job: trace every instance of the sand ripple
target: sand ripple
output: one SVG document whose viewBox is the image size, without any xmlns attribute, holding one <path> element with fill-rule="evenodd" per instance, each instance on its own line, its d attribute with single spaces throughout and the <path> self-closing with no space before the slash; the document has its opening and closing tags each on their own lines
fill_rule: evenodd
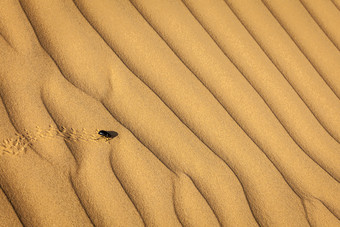
<svg viewBox="0 0 340 227">
<path fill-rule="evenodd" d="M 340 226 L 340 50 L 340 4 L 339 0 L 292 1 L 276 0 L 95 0 L 1 0 L 0 6 L 0 226 Z M 98 135 L 98 130 L 117 131 L 119 136 L 109 140 Z"/>
</svg>

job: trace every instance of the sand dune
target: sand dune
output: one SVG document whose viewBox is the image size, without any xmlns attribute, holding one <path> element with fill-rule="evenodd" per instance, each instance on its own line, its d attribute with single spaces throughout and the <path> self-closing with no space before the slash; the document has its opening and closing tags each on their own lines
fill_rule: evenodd
<svg viewBox="0 0 340 227">
<path fill-rule="evenodd" d="M 0 5 L 0 189 L 0 226 L 290 226 L 340 226 L 340 29 L 340 0 L 253 0 L 72 0 L 1 0 Z M 116 131 L 119 137 L 107 139 L 97 134 L 99 130 Z"/>
</svg>

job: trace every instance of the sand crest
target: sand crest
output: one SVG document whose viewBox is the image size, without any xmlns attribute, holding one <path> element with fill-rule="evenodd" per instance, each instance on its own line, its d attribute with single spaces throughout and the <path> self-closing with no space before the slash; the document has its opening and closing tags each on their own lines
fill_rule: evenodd
<svg viewBox="0 0 340 227">
<path fill-rule="evenodd" d="M 1 0 L 0 8 L 0 226 L 340 226 L 340 29 L 340 0 L 295 1 L 273 0 L 95 0 Z M 99 130 L 116 131 L 119 135 L 113 139 L 98 135 Z"/>
</svg>

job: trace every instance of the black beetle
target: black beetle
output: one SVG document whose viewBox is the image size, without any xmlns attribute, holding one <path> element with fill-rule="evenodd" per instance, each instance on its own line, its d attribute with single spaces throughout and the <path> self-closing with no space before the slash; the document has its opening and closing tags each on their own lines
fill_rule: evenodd
<svg viewBox="0 0 340 227">
<path fill-rule="evenodd" d="M 118 133 L 114 131 L 108 131 L 102 130 L 98 132 L 98 134 L 107 138 L 113 138 L 119 135 L 118 134 Z"/>
</svg>

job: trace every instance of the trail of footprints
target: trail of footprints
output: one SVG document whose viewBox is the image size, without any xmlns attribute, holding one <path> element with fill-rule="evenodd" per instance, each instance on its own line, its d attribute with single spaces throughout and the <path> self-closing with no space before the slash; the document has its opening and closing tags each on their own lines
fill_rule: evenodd
<svg viewBox="0 0 340 227">
<path fill-rule="evenodd" d="M 31 144 L 31 142 L 37 141 L 41 138 L 51 138 L 60 137 L 67 141 L 91 141 L 95 142 L 104 141 L 108 142 L 110 139 L 104 138 L 106 139 L 101 140 L 102 136 L 98 135 L 99 129 L 96 131 L 91 130 L 89 133 L 85 128 L 78 130 L 71 128 L 68 129 L 62 126 L 59 130 L 57 127 L 50 125 L 47 130 L 40 127 L 38 125 L 34 131 L 29 131 L 25 129 L 23 134 L 16 133 L 14 137 L 3 140 L 0 145 L 0 155 L 4 155 L 8 154 L 12 155 L 16 155 L 25 153 L 27 149 Z"/>
</svg>

